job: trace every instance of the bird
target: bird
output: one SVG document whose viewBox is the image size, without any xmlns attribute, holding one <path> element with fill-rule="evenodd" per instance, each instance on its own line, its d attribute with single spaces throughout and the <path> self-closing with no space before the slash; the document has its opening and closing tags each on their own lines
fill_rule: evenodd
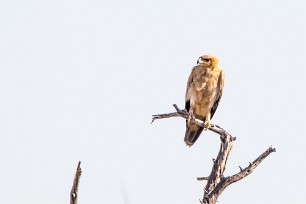
<svg viewBox="0 0 306 204">
<path fill-rule="evenodd" d="M 203 55 L 198 58 L 197 62 L 197 66 L 194 66 L 188 79 L 186 92 L 185 99 L 185 110 L 189 113 L 189 117 L 186 121 L 186 130 L 184 140 L 185 144 L 190 147 L 194 144 L 201 134 L 203 130 L 208 130 L 211 126 L 210 122 L 214 115 L 219 104 L 220 100 L 222 96 L 224 85 L 224 72 L 219 68 L 218 64 L 219 60 L 215 56 L 209 55 Z M 204 127 L 195 124 L 191 121 L 195 118 L 204 121 Z"/>
</svg>

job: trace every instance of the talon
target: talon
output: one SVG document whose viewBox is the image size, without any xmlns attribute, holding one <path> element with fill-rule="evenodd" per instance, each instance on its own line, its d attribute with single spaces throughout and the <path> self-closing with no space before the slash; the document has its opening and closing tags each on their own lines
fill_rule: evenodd
<svg viewBox="0 0 306 204">
<path fill-rule="evenodd" d="M 210 122 L 211 121 L 205 121 L 204 124 L 204 130 L 206 131 L 211 127 Z"/>
<path fill-rule="evenodd" d="M 204 124 L 204 129 L 205 131 L 209 129 L 210 127 L 209 121 L 205 121 Z"/>
<path fill-rule="evenodd" d="M 205 119 L 204 124 L 204 130 L 206 131 L 211 127 L 210 120 L 211 116 L 209 113 Z"/>
<path fill-rule="evenodd" d="M 194 120 L 195 122 L 195 117 L 193 115 L 191 111 L 188 117 L 187 121 L 188 127 Z"/>
<path fill-rule="evenodd" d="M 190 126 L 191 119 L 191 115 L 189 113 L 187 121 L 187 125 Z"/>
</svg>

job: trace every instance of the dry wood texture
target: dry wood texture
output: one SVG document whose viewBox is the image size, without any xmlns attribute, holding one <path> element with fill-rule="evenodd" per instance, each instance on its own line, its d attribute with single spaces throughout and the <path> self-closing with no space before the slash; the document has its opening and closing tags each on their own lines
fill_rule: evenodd
<svg viewBox="0 0 306 204">
<path fill-rule="evenodd" d="M 79 161 L 75 175 L 72 188 L 70 194 L 70 204 L 77 204 L 78 196 L 78 187 L 81 174 L 82 173 L 80 165 L 82 163 Z"/>
<path fill-rule="evenodd" d="M 223 175 L 226 167 L 226 163 L 234 142 L 236 138 L 232 136 L 222 128 L 220 126 L 212 124 L 209 130 L 210 130 L 220 135 L 221 144 L 219 152 L 217 157 L 214 161 L 211 173 L 208 177 L 202 177 L 197 180 L 207 180 L 207 183 L 204 189 L 204 194 L 203 199 L 200 203 L 207 204 L 213 204 L 217 203 L 218 198 L 226 187 L 227 187 L 231 184 L 240 180 L 251 174 L 254 169 L 271 153 L 276 151 L 275 148 L 270 147 L 256 159 L 245 168 L 243 170 L 240 166 L 240 172 L 234 175 L 226 177 Z M 164 114 L 152 115 L 152 122 L 157 119 L 160 119 L 174 117 L 180 117 L 188 119 L 189 115 L 185 110 L 181 110 L 174 104 L 176 112 Z M 198 119 L 192 118 L 192 122 L 203 127 L 204 127 L 204 122 Z"/>
</svg>

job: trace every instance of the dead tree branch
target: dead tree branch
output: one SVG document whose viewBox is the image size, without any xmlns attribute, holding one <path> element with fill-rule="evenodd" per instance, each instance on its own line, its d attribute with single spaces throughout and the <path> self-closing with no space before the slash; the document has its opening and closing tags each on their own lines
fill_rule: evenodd
<svg viewBox="0 0 306 204">
<path fill-rule="evenodd" d="M 188 120 L 189 114 L 186 110 L 180 110 L 176 104 L 173 104 L 173 105 L 176 110 L 176 112 L 168 113 L 164 114 L 160 114 L 152 115 L 152 122 L 151 122 L 152 124 L 155 120 L 160 119 L 175 117 L 181 117 Z M 224 135 L 229 135 L 229 136 L 231 135 L 224 130 L 224 129 L 217 125 L 211 124 L 211 127 L 208 129 L 218 134 L 222 137 Z M 204 122 L 193 117 L 191 121 L 195 124 L 200 125 L 198 126 L 204 127 Z M 235 140 L 235 138 L 232 139 Z"/>
<path fill-rule="evenodd" d="M 197 180 L 207 180 L 206 186 L 204 190 L 204 195 L 203 199 L 200 203 L 207 204 L 215 204 L 218 198 L 226 187 L 242 179 L 251 174 L 254 169 L 271 153 L 277 151 L 271 147 L 262 154 L 245 168 L 243 170 L 240 166 L 240 172 L 234 175 L 226 177 L 223 175 L 226 167 L 226 163 L 234 142 L 236 138 L 232 136 L 222 128 L 220 126 L 211 124 L 210 130 L 218 134 L 219 134 L 221 142 L 220 149 L 217 157 L 214 161 L 214 163 L 209 177 L 205 177 L 197 178 Z M 175 103 L 174 105 L 176 112 L 164 114 L 152 115 L 152 122 L 157 119 L 160 119 L 174 117 L 181 117 L 188 120 L 189 115 L 186 110 L 180 110 Z M 191 122 L 200 126 L 204 127 L 204 122 L 200 120 L 193 118 Z"/>
<path fill-rule="evenodd" d="M 74 179 L 73 184 L 70 195 L 70 204 L 77 204 L 78 196 L 78 187 L 81 174 L 82 173 L 80 165 L 82 163 L 79 161 L 75 175 Z"/>
</svg>

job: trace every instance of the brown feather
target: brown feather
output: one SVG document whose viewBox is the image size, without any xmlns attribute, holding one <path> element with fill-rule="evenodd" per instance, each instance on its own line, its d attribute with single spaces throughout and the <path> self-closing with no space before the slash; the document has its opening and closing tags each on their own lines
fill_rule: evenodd
<svg viewBox="0 0 306 204">
<path fill-rule="evenodd" d="M 186 145 L 191 146 L 194 144 L 201 134 L 204 128 L 197 125 L 193 125 L 189 127 L 187 125 L 187 120 L 186 123 L 186 129 L 184 141 Z"/>
<path fill-rule="evenodd" d="M 222 96 L 223 89 L 224 83 L 224 75 L 222 70 L 218 66 L 218 59 L 212 56 L 204 55 L 198 59 L 200 64 L 193 68 L 188 80 L 185 98 L 185 109 L 190 113 L 196 118 L 205 121 L 206 119 L 210 120 L 214 115 L 219 103 Z M 184 140 L 187 146 L 192 146 L 199 137 L 204 128 L 186 121 L 186 131 Z"/>
<path fill-rule="evenodd" d="M 224 74 L 222 70 L 221 72 L 218 79 L 218 87 L 217 96 L 213 106 L 211 109 L 211 119 L 213 118 L 215 111 L 216 111 L 221 99 L 223 93 L 224 81 Z"/>
</svg>

